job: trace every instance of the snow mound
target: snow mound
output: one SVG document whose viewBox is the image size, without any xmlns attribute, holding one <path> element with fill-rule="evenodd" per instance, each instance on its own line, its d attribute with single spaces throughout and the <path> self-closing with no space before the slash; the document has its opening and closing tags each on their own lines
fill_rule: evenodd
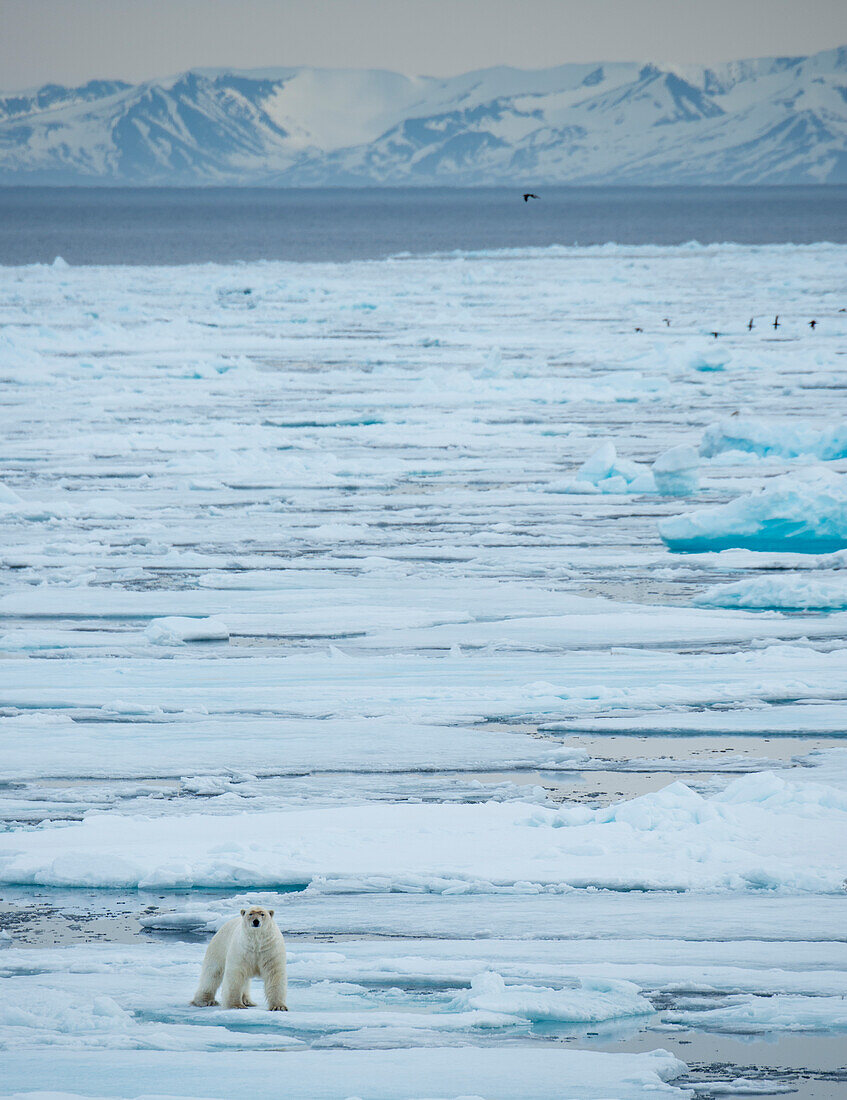
<svg viewBox="0 0 847 1100">
<path fill-rule="evenodd" d="M 807 817 L 833 810 L 838 814 L 847 814 L 847 792 L 822 784 L 812 783 L 794 784 L 771 771 L 748 774 L 731 783 L 721 792 L 715 795 L 711 801 L 718 805 L 757 805 L 775 812 Z"/>
<path fill-rule="evenodd" d="M 761 490 L 720 505 L 661 520 L 658 525 L 660 536 L 671 550 L 692 552 L 713 551 L 739 547 L 758 551 L 789 551 L 805 553 L 825 553 L 847 547 L 847 475 L 839 475 L 824 467 L 810 467 L 771 480 Z"/>
<path fill-rule="evenodd" d="M 697 1026 L 705 1030 L 741 1034 L 753 1034 L 763 1032 L 812 1032 L 847 1029 L 847 998 L 840 996 L 819 996 L 777 995 L 767 997 L 743 996 L 729 998 L 725 1006 L 696 1013 Z M 689 1013 L 672 1013 L 665 1017 L 671 1022 L 691 1022 Z"/>
<path fill-rule="evenodd" d="M 133 1017 L 110 996 L 74 997 L 57 995 L 55 991 L 30 990 L 25 1006 L 7 1002 L 0 1005 L 0 1032 L 13 1029 L 20 1035 L 46 1040 L 50 1045 L 82 1047 L 92 1045 L 99 1047 L 115 1045 L 116 1033 L 124 1040 L 133 1027 Z"/>
<path fill-rule="evenodd" d="M 812 456 L 825 461 L 847 457 L 847 421 L 817 429 L 802 422 L 782 421 L 745 417 L 729 417 L 706 427 L 700 446 L 700 454 L 704 457 L 712 457 L 728 451 L 747 452 L 761 457 L 774 456 L 789 457 Z"/>
<path fill-rule="evenodd" d="M 758 609 L 802 610 L 833 610 L 847 608 L 847 579 L 821 580 L 804 576 L 769 575 L 709 588 L 695 600 L 698 605 L 706 607 Z"/>
<path fill-rule="evenodd" d="M 519 1016 L 532 1021 L 585 1022 L 591 1023 L 624 1017 L 649 1014 L 654 1011 L 650 1002 L 642 996 L 638 986 L 625 981 L 581 979 L 577 988 L 559 990 L 531 985 L 507 985 L 501 975 L 493 970 L 474 976 L 469 990 L 461 992 L 455 999 L 453 1007 Z"/>
<path fill-rule="evenodd" d="M 203 641 L 225 641 L 229 639 L 229 628 L 219 618 L 195 618 L 175 616 L 153 619 L 144 632 L 150 644 L 161 645 L 178 645 L 186 642 Z"/>
<path fill-rule="evenodd" d="M 676 495 L 683 496 L 695 492 L 699 486 L 699 457 L 694 448 L 688 445 L 680 445 L 661 454 L 653 463 L 652 470 L 657 491 L 663 495 Z"/>
<path fill-rule="evenodd" d="M 651 471 L 646 465 L 619 457 L 614 442 L 606 441 L 578 469 L 573 479 L 564 482 L 551 484 L 550 491 L 579 493 L 594 492 L 614 494 L 639 493 L 651 493 L 657 490 Z"/>
</svg>

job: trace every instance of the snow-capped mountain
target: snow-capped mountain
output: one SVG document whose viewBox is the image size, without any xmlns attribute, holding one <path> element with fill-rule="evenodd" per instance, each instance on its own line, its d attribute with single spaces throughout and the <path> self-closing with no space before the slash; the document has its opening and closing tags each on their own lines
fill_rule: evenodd
<svg viewBox="0 0 847 1100">
<path fill-rule="evenodd" d="M 138 85 L 96 80 L 74 89 L 50 84 L 30 93 L 0 95 L 0 183 L 367 185 L 450 185 L 576 183 L 776 183 L 847 182 L 847 46 L 806 57 L 776 58 L 734 62 L 712 68 L 629 63 L 573 65 L 530 71 L 499 67 L 450 78 L 408 77 L 386 71 L 293 68 L 246 71 L 198 70 Z"/>
</svg>

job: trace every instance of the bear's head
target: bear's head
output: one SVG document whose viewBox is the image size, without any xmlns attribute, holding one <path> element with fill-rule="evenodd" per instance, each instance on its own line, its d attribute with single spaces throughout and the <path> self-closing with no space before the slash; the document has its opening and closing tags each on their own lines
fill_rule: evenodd
<svg viewBox="0 0 847 1100">
<path fill-rule="evenodd" d="M 255 906 L 248 909 L 241 909 L 241 913 L 242 923 L 247 931 L 254 933 L 270 928 L 273 924 L 274 910 Z"/>
</svg>

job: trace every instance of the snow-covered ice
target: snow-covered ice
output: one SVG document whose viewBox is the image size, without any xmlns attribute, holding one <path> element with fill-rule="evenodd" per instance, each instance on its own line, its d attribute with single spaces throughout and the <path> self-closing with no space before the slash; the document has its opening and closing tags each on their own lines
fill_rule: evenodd
<svg viewBox="0 0 847 1100">
<path fill-rule="evenodd" d="M 797 610 L 839 610 L 847 607 L 847 577 L 820 577 L 807 575 L 800 576 L 775 575 L 751 578 L 733 583 L 713 586 L 698 596 L 697 603 L 702 606 L 730 608 Z"/>
<path fill-rule="evenodd" d="M 678 781 L 656 793 L 594 811 L 581 806 L 552 809 L 515 802 L 492 802 L 480 805 L 389 805 L 220 816 L 162 817 L 150 819 L 91 813 L 81 822 L 0 836 L 0 882 L 13 885 L 28 884 L 149 889 L 199 887 L 306 885 L 318 878 L 377 876 L 389 891 L 395 882 L 417 881 L 420 890 L 477 890 L 526 882 L 542 887 L 665 890 L 775 889 L 820 893 L 841 893 L 847 874 L 847 792 L 817 784 L 791 783 L 769 772 L 742 777 L 708 800 Z"/>
<path fill-rule="evenodd" d="M 35 1062 L 30 1052 L 15 1053 L 6 1059 L 5 1095 L 16 1100 L 124 1100 L 189 1100 L 227 1100 L 242 1093 L 247 1080 L 255 1100 L 278 1100 L 282 1081 L 289 1094 L 305 1100 L 427 1100 L 483 1097 L 487 1100 L 651 1100 L 690 1100 L 691 1091 L 672 1083 L 684 1070 L 684 1064 L 661 1048 L 647 1054 L 606 1054 L 598 1052 L 509 1046 L 499 1050 L 456 1048 L 332 1051 L 309 1051 L 284 1060 L 269 1053 L 243 1052 L 235 1059 L 219 1052 L 206 1053 L 134 1051 L 93 1058 L 66 1052 L 51 1053 L 49 1064 Z M 55 1092 L 56 1081 L 67 1091 Z"/>
<path fill-rule="evenodd" d="M 766 457 L 805 457 L 809 460 L 830 460 L 847 458 L 847 422 L 817 426 L 801 421 L 777 421 L 738 416 L 724 419 L 708 426 L 703 434 L 699 450 L 704 457 L 715 457 L 725 452 L 740 451 Z"/>
<path fill-rule="evenodd" d="M 552 491 L 586 492 L 591 485 L 602 493 L 647 493 L 656 491 L 656 485 L 650 470 L 643 464 L 619 457 L 614 443 L 608 440 L 588 459 L 580 466 L 571 482 L 566 482 L 559 486 L 551 486 Z"/>
<path fill-rule="evenodd" d="M 0 661 L 0 919 L 4 920 L 1 1096 L 58 1090 L 80 1097 L 194 1096 L 277 1095 L 280 1078 L 300 1097 L 655 1098 L 690 1095 L 680 1035 L 833 1035 L 844 1028 L 847 816 L 847 602 L 841 577 L 847 528 L 844 428 L 832 406 L 847 323 L 837 288 L 844 247 L 548 248 L 333 264 L 252 264 L 171 268 L 0 267 L 1 456 Z M 207 936 L 246 902 L 274 906 L 290 947 L 291 1013 L 200 1011 L 188 1005 Z M 750 313 L 772 316 L 778 292 L 781 330 L 745 329 Z M 749 1078 L 731 1065 L 709 1085 L 743 1088 Z"/>
</svg>

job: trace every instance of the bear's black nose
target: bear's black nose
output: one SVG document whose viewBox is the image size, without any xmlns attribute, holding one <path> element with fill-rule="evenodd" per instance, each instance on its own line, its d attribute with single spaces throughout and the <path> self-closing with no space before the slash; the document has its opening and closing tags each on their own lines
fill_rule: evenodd
<svg viewBox="0 0 847 1100">
<path fill-rule="evenodd" d="M 254 927 L 259 927 L 260 923 L 259 919 L 254 919 L 252 923 Z"/>
</svg>

